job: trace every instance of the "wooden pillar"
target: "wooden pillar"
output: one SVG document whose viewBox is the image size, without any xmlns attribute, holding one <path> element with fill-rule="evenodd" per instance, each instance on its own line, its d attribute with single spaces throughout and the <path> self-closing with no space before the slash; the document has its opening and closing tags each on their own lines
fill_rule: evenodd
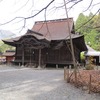
<svg viewBox="0 0 100 100">
<path fill-rule="evenodd" d="M 31 54 L 32 56 L 31 51 L 31 47 L 30 49 L 30 66 L 32 64 L 31 59 Z"/>
<path fill-rule="evenodd" d="M 41 68 L 41 49 L 39 49 L 39 63 L 38 68 Z"/>
<path fill-rule="evenodd" d="M 65 66 L 64 68 L 64 80 L 66 80 L 66 72 L 67 68 Z"/>
<path fill-rule="evenodd" d="M 58 64 L 56 64 L 56 69 L 58 69 Z"/>
<path fill-rule="evenodd" d="M 24 66 L 24 47 L 22 45 L 22 66 Z"/>
</svg>

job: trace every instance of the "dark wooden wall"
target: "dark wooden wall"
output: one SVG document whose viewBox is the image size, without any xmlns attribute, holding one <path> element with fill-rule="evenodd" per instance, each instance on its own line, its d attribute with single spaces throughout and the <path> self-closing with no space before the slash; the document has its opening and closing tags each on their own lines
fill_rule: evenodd
<svg viewBox="0 0 100 100">
<path fill-rule="evenodd" d="M 44 64 L 72 64 L 72 58 L 71 53 L 69 48 L 65 45 L 66 46 L 61 47 L 60 49 L 56 49 L 48 48 L 41 49 L 41 62 L 42 66 Z M 34 63 L 38 65 L 39 61 L 39 51 L 38 49 L 34 49 L 31 47 L 24 47 L 24 64 L 30 63 Z M 20 63 L 22 63 L 22 54 L 23 50 L 20 44 L 19 47 L 18 45 L 16 49 L 15 62 Z M 80 52 L 74 45 L 75 51 L 75 57 L 78 61 L 80 58 L 79 56 Z"/>
</svg>

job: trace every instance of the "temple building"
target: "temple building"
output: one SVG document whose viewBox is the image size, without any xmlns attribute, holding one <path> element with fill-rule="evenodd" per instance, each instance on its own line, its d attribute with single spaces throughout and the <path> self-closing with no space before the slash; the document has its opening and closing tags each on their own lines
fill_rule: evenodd
<svg viewBox="0 0 100 100">
<path fill-rule="evenodd" d="M 16 47 L 15 58 L 15 59 L 13 62 L 13 63 L 22 65 L 27 66 L 31 65 L 35 67 L 46 67 L 47 64 L 64 65 L 73 65 L 72 54 L 71 55 L 70 41 L 70 37 L 71 37 L 73 44 L 74 52 L 76 61 L 80 62 L 80 52 L 85 51 L 87 51 L 87 48 L 84 41 L 84 36 L 76 33 L 75 32 L 73 19 L 71 18 L 66 18 L 64 19 L 51 20 L 45 21 L 38 21 L 34 24 L 32 29 L 27 31 L 26 34 L 22 35 L 22 36 L 6 40 L 3 40 L 3 42 L 9 45 L 14 46 Z"/>
</svg>

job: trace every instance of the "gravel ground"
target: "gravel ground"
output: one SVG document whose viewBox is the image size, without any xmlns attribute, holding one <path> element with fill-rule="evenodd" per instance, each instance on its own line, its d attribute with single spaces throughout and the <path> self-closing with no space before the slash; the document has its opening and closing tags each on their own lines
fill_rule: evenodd
<svg viewBox="0 0 100 100">
<path fill-rule="evenodd" d="M 68 83 L 65 82 L 63 78 L 63 69 L 57 69 L 59 70 L 54 69 L 50 69 L 38 70 L 30 68 L 22 68 L 16 67 L 16 68 L 4 66 L 2 67 L 0 67 L 0 100 L 100 100 L 100 94 L 93 94 L 95 93 L 88 94 L 88 92 L 87 91 L 83 91 L 80 87 L 80 89 L 75 87 L 72 85 Z"/>
</svg>

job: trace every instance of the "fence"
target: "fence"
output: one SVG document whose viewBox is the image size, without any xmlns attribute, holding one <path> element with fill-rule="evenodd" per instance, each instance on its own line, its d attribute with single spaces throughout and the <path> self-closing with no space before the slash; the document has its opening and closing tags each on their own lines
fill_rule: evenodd
<svg viewBox="0 0 100 100">
<path fill-rule="evenodd" d="M 88 90 L 88 93 L 95 92 L 96 93 L 100 93 L 100 70 L 77 70 L 77 81 L 75 80 L 75 76 L 74 71 L 71 70 L 66 68 L 65 66 L 64 68 L 64 81 L 65 79 L 68 83 L 72 83 L 76 85 L 74 86 L 81 87 L 82 87 L 83 90 Z"/>
</svg>

